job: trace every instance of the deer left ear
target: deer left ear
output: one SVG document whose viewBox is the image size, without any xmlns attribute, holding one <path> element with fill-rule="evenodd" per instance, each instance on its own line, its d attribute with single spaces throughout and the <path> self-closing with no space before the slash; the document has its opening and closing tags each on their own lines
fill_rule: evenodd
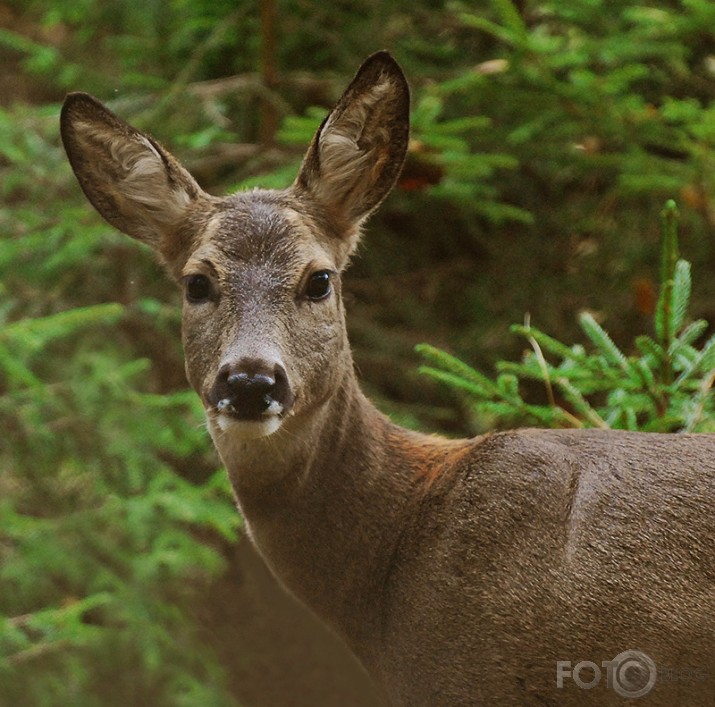
<svg viewBox="0 0 715 707">
<path fill-rule="evenodd" d="M 67 96 L 61 112 L 61 135 L 70 163 L 83 190 L 91 203 L 108 222 L 123 232 L 148 244 L 163 258 L 177 249 L 175 231 L 184 221 L 191 208 L 210 200 L 190 175 L 169 153 L 150 137 L 122 121 L 96 99 L 85 93 L 72 93 Z"/>
<path fill-rule="evenodd" d="M 363 64 L 337 104 L 320 126 L 306 155 L 295 185 L 295 189 L 308 191 L 313 198 L 332 215 L 352 226 L 356 226 L 376 209 L 392 188 L 403 166 L 409 140 L 409 88 L 402 70 L 388 52 L 383 51 L 370 56 Z"/>
</svg>

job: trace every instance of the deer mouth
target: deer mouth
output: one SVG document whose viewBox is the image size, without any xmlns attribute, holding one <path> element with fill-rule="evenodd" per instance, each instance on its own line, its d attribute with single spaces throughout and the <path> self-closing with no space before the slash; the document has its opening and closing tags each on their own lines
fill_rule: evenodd
<svg viewBox="0 0 715 707">
<path fill-rule="evenodd" d="M 227 433 L 248 439 L 252 439 L 269 436 L 278 430 L 282 425 L 285 415 L 291 410 L 289 406 L 267 394 L 247 398 L 228 395 L 217 400 L 208 400 L 207 412 L 209 420 L 223 433 Z"/>
<path fill-rule="evenodd" d="M 229 401 L 222 399 L 218 404 L 207 411 L 210 423 L 215 426 L 223 433 L 229 433 L 245 439 L 252 439 L 269 436 L 278 430 L 283 422 L 283 406 L 276 401 L 272 401 L 260 415 L 243 413 Z"/>
<path fill-rule="evenodd" d="M 261 421 L 267 417 L 277 416 L 281 417 L 285 409 L 283 404 L 267 395 L 264 395 L 258 404 L 244 405 L 239 405 L 235 401 L 228 397 L 222 399 L 218 401 L 215 407 L 217 413 L 245 421 Z"/>
</svg>

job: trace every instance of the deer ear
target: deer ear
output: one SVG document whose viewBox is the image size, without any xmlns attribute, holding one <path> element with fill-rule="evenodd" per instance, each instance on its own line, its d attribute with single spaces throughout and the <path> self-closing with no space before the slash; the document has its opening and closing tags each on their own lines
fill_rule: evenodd
<svg viewBox="0 0 715 707">
<path fill-rule="evenodd" d="M 71 93 L 66 97 L 61 114 L 61 136 L 72 168 L 86 196 L 99 213 L 111 224 L 123 232 L 148 244 L 162 254 L 168 246 L 167 240 L 183 221 L 194 202 L 209 198 L 190 175 L 174 158 L 149 136 L 137 130 L 121 120 L 96 99 L 86 93 Z"/>
<path fill-rule="evenodd" d="M 409 137 L 409 89 L 402 70 L 389 53 L 383 51 L 370 56 L 363 64 L 337 104 L 320 126 L 304 159 L 295 187 L 309 192 L 316 201 L 333 215 L 356 226 L 375 209 L 388 194 L 398 177 L 404 161 Z"/>
</svg>

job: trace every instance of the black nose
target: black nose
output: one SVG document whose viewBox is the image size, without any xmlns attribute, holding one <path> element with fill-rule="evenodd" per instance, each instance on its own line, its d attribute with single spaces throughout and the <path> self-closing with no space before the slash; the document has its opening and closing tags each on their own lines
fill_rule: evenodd
<svg viewBox="0 0 715 707">
<path fill-rule="evenodd" d="M 220 369 L 215 382 L 208 396 L 209 403 L 220 412 L 245 420 L 256 420 L 266 415 L 283 415 L 290 409 L 293 400 L 286 372 L 282 365 L 253 359 L 246 359 L 225 364 Z"/>
</svg>

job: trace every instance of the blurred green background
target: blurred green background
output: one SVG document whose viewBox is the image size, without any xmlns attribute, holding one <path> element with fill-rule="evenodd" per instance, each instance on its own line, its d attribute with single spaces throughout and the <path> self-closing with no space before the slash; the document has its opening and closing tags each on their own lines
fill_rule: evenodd
<svg viewBox="0 0 715 707">
<path fill-rule="evenodd" d="M 6 0 L 0 2 L 0 705 L 368 705 L 380 700 L 336 646 L 279 592 L 241 539 L 239 518 L 202 421 L 200 405 L 185 383 L 180 345 L 178 293 L 144 248 L 112 230 L 92 211 L 71 174 L 58 135 L 59 104 L 67 90 L 86 90 L 170 147 L 209 192 L 289 184 L 316 126 L 368 53 L 387 47 L 403 66 L 413 89 L 413 129 L 406 169 L 395 191 L 372 221 L 345 284 L 350 334 L 361 379 L 370 396 L 401 424 L 455 435 L 480 433 L 488 422 L 419 372 L 414 344 L 430 341 L 487 372 L 499 358 L 518 357 L 524 345 L 507 328 L 529 313 L 534 324 L 563 340 L 579 340 L 576 312 L 587 308 L 626 351 L 634 331 L 648 331 L 657 299 L 660 208 L 667 197 L 677 199 L 682 214 L 681 249 L 694 268 L 693 316 L 715 321 L 715 205 L 715 4 L 707 0 L 551 0 L 402 1 L 220 0 Z"/>
</svg>

